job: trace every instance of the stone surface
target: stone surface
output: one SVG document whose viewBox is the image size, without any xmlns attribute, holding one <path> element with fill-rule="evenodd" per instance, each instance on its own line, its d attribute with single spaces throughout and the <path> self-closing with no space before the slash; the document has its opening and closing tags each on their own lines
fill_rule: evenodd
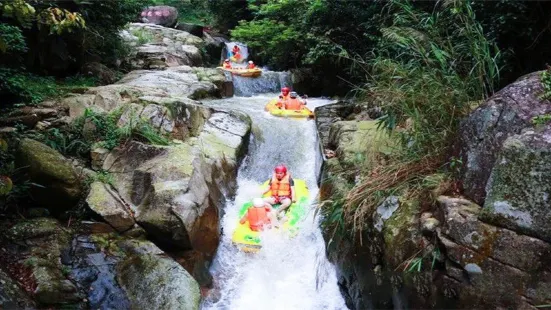
<svg viewBox="0 0 551 310">
<path fill-rule="evenodd" d="M 197 75 L 190 70 L 188 71 L 186 67 L 179 67 L 175 70 L 157 71 L 153 71 L 143 70 L 133 71 L 122 78 L 118 83 L 133 86 L 137 88 L 144 88 L 154 87 L 159 91 L 163 91 L 164 96 L 179 97 L 188 97 L 194 99 L 199 99 L 211 96 L 219 96 L 219 92 L 215 84 L 208 80 L 200 81 Z M 147 95 L 155 95 L 151 93 Z"/>
<path fill-rule="evenodd" d="M 460 125 L 460 139 L 459 143 L 460 157 L 463 163 L 462 179 L 465 195 L 481 205 L 486 197 L 486 184 L 502 148 L 504 142 L 508 137 L 521 133 L 522 129 L 532 127 L 531 121 L 535 116 L 551 113 L 551 105 L 549 101 L 539 99 L 543 90 L 540 80 L 541 72 L 536 72 L 520 78 L 514 83 L 506 87 L 495 94 L 466 118 Z"/>
<path fill-rule="evenodd" d="M 88 207 L 100 216 L 115 229 L 120 232 L 124 232 L 134 226 L 135 222 L 131 213 L 125 202 L 120 197 L 111 187 L 109 184 L 105 184 L 101 182 L 97 181 L 90 185 L 90 191 L 86 200 Z"/>
<path fill-rule="evenodd" d="M 130 253 L 134 253 L 134 255 L 130 255 L 117 266 L 118 273 L 117 279 L 128 295 L 132 309 L 142 309 L 146 310 L 153 309 L 199 309 L 199 305 L 201 297 L 199 287 L 197 283 L 182 266 L 171 259 L 161 255 L 163 252 L 150 242 L 144 241 L 129 241 L 120 246 Z"/>
<path fill-rule="evenodd" d="M 74 168 L 68 160 L 55 150 L 37 141 L 25 138 L 20 143 L 16 160 L 17 166 L 22 168 L 29 176 L 31 181 L 41 186 L 31 186 L 31 192 L 34 199 L 42 205 L 48 208 L 54 213 L 58 213 L 72 207 L 82 195 L 81 181 Z"/>
<path fill-rule="evenodd" d="M 533 306 L 548 303 L 551 299 L 551 291 L 544 292 L 545 288 L 551 287 L 551 279 L 547 276 L 551 270 L 549 259 L 551 252 L 551 244 L 541 240 L 518 234 L 510 230 L 489 225 L 479 221 L 477 217 L 481 210 L 479 206 L 465 199 L 441 196 L 438 200 L 444 212 L 445 222 L 439 234 L 439 238 L 445 247 L 448 258 L 457 266 L 461 266 L 468 276 L 456 279 L 455 289 L 458 294 L 457 298 L 460 305 L 479 308 L 500 306 L 505 307 L 516 305 L 516 309 L 526 302 Z"/>
<path fill-rule="evenodd" d="M 0 309 L 31 309 L 36 308 L 35 304 L 30 298 L 24 290 L 20 288 L 18 284 L 2 270 L 0 270 Z"/>
<path fill-rule="evenodd" d="M 551 242 L 551 195 L 551 129 L 549 133 L 529 131 L 519 135 L 509 137 L 503 144 L 500 154 L 492 170 L 487 186 L 487 196 L 481 216 L 482 220 L 500 226 L 505 227 Z"/>
<path fill-rule="evenodd" d="M 354 109 L 352 104 L 345 102 L 336 102 L 338 103 L 318 107 L 314 110 L 316 117 L 315 119 L 318 132 L 321 141 L 320 141 L 324 149 L 330 148 L 329 135 L 331 126 L 334 122 L 345 120 L 348 116 L 352 114 Z"/>
<path fill-rule="evenodd" d="M 182 66 L 180 65 L 200 66 L 203 62 L 200 49 L 204 44 L 202 39 L 187 32 L 175 29 L 167 28 L 161 26 L 148 24 L 133 23 L 128 26 L 128 30 L 121 35 L 122 39 L 135 46 L 128 61 L 133 69 L 162 69 L 167 67 Z"/>
<path fill-rule="evenodd" d="M 140 16 L 142 22 L 154 24 L 166 27 L 172 27 L 177 24 L 178 16 L 178 12 L 176 8 L 169 6 L 149 6 L 141 12 Z"/>
<path fill-rule="evenodd" d="M 367 157 L 369 153 L 386 153 L 391 152 L 391 147 L 390 140 L 382 133 L 377 130 L 377 122 L 372 120 L 367 121 L 338 121 L 332 124 L 329 132 L 328 143 L 329 148 L 336 150 L 336 155 L 342 167 L 346 169 L 356 166 L 363 162 Z"/>
<path fill-rule="evenodd" d="M 62 262 L 63 255 L 67 252 L 70 246 L 70 237 L 69 232 L 60 225 L 56 220 L 47 218 L 38 218 L 33 220 L 22 221 L 11 227 L 5 232 L 4 237 L 12 244 L 18 244 L 18 247 L 9 246 L 4 253 L 15 257 L 19 257 L 21 264 L 30 270 L 35 287 L 33 294 L 33 299 L 38 303 L 42 305 L 58 305 L 82 300 L 83 296 L 76 285 L 67 278 L 66 268 L 63 267 Z M 8 264 L 18 263 L 15 261 L 11 261 Z"/>
<path fill-rule="evenodd" d="M 219 235 L 219 218 L 225 194 L 231 194 L 235 188 L 235 176 L 237 164 L 246 151 L 251 121 L 243 122 L 239 116 L 223 112 L 210 112 L 197 109 L 192 113 L 186 113 L 188 123 L 196 123 L 190 118 L 199 118 L 203 120 L 189 130 L 196 136 L 184 142 L 166 147 L 145 145 L 137 142 L 131 142 L 124 148 L 114 150 L 104 162 L 104 168 L 113 173 L 116 189 L 135 215 L 136 220 L 158 241 L 183 249 L 194 249 L 212 257 L 218 245 Z M 182 111 L 192 111 L 197 107 L 192 105 Z"/>
<path fill-rule="evenodd" d="M 98 62 L 90 62 L 92 63 L 87 63 L 82 66 L 81 71 L 83 75 L 95 78 L 101 85 L 107 84 L 111 84 L 117 81 L 117 76 L 116 72 L 104 65 Z"/>
</svg>

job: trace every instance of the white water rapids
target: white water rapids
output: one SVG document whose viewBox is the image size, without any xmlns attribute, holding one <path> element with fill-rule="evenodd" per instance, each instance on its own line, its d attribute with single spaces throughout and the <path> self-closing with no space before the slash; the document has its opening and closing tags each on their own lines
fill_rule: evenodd
<svg viewBox="0 0 551 310">
<path fill-rule="evenodd" d="M 211 293 L 202 304 L 202 309 L 313 309 L 347 309 L 338 287 L 335 267 L 326 259 L 325 246 L 319 226 L 319 216 L 315 213 L 318 190 L 317 181 L 319 153 L 314 121 L 277 118 L 264 111 L 264 105 L 278 94 L 264 94 L 251 97 L 236 97 L 220 100 L 204 101 L 204 104 L 221 109 L 235 109 L 249 114 L 253 122 L 253 135 L 248 154 L 238 171 L 238 190 L 234 201 L 230 201 L 225 207 L 225 213 L 222 219 L 223 234 L 219 248 L 211 269 L 214 278 L 215 286 Z M 292 238 L 279 231 L 265 231 L 262 235 L 263 248 L 256 254 L 240 252 L 232 245 L 231 238 L 238 221 L 238 210 L 243 203 L 261 195 L 259 184 L 271 177 L 272 170 L 279 163 L 285 163 L 293 177 L 307 182 L 311 198 L 311 207 L 298 235 Z M 328 104 L 330 100 L 318 99 L 308 99 L 308 106 L 312 109 L 317 106 Z"/>
</svg>

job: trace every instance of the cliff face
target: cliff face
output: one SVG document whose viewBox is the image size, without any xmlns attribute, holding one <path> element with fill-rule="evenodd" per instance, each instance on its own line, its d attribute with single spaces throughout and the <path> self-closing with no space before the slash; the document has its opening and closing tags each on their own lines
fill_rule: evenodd
<svg viewBox="0 0 551 310">
<path fill-rule="evenodd" d="M 551 191 L 551 124 L 545 121 L 551 113 L 551 103 L 541 97 L 543 89 L 538 72 L 523 77 L 494 95 L 462 121 L 456 149 L 462 164 L 460 180 L 463 186 L 463 197 L 440 196 L 429 212 L 421 212 L 422 202 L 407 201 L 401 197 L 389 197 L 374 213 L 361 238 L 336 240 L 331 232 L 326 233 L 329 257 L 339 268 L 340 284 L 351 308 L 359 309 L 404 306 L 411 308 L 464 308 L 477 309 L 507 307 L 530 309 L 551 303 L 551 225 L 551 203 L 548 198 Z M 344 195 L 355 179 L 338 172 L 341 167 L 351 164 L 349 160 L 361 152 L 353 147 L 357 139 L 370 143 L 361 132 L 362 126 L 350 123 L 346 126 L 357 130 L 342 130 L 344 124 L 337 122 L 329 127 L 332 134 L 324 141 L 326 152 L 336 156 L 326 161 L 321 193 L 325 199 Z M 322 107 L 329 110 L 336 107 Z"/>
</svg>

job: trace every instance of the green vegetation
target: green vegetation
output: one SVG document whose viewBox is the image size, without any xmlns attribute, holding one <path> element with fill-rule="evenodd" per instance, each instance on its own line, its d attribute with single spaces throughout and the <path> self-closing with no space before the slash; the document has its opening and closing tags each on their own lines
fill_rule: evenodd
<svg viewBox="0 0 551 310">
<path fill-rule="evenodd" d="M 395 135 L 401 147 L 394 150 L 384 162 L 374 160 L 364 161 L 361 179 L 348 194 L 342 206 L 332 206 L 340 209 L 347 227 L 361 231 L 373 212 L 388 196 L 395 195 L 405 197 L 408 201 L 428 200 L 426 193 L 435 187 L 434 182 L 426 182 L 428 176 L 452 166 L 457 169 L 457 161 L 448 162 L 448 154 L 460 119 L 471 111 L 469 102 L 479 100 L 492 93 L 499 71 L 497 63 L 499 52 L 485 37 L 480 25 L 476 20 L 472 8 L 467 1 L 444 1 L 431 12 L 417 9 L 408 1 L 393 1 L 384 8 L 393 18 L 388 26 L 380 28 L 381 38 L 369 59 L 357 58 L 354 62 L 368 73 L 367 83 L 357 88 L 358 94 L 373 105 L 383 108 L 384 114 L 379 120 L 379 128 Z M 325 214 L 333 214 L 335 210 L 327 210 Z"/>
<path fill-rule="evenodd" d="M 59 94 L 65 83 L 58 78 L 77 74 L 83 63 L 100 60 L 109 65 L 113 65 L 129 51 L 118 36 L 118 31 L 127 23 L 134 20 L 138 13 L 150 0 L 101 1 L 57 0 L 36 1 L 26 0 L 0 0 L 0 94 L 3 98 L 3 104 L 22 101 L 35 103 Z"/>
<path fill-rule="evenodd" d="M 551 114 L 542 114 L 544 115 L 539 115 L 533 118 L 532 118 L 531 122 L 536 126 L 544 125 L 550 122 L 551 120 Z"/>
<path fill-rule="evenodd" d="M 549 67 L 544 71 L 542 72 L 541 81 L 544 90 L 540 97 L 543 99 L 551 100 L 551 67 Z"/>
</svg>

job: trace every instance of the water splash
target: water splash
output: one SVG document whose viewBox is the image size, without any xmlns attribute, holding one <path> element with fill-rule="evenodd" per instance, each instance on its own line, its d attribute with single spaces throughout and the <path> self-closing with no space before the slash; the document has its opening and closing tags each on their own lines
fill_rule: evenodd
<svg viewBox="0 0 551 310">
<path fill-rule="evenodd" d="M 257 130 L 258 137 L 253 137 L 249 153 L 239 171 L 238 178 L 238 191 L 234 200 L 226 205 L 225 214 L 222 220 L 223 234 L 221 243 L 211 269 L 215 282 L 215 288 L 208 298 L 202 304 L 202 309 L 347 309 L 338 287 L 335 268 L 325 257 L 325 245 L 319 227 L 319 219 L 315 211 L 315 198 L 311 200 L 312 206 L 297 236 L 292 238 L 279 231 L 266 231 L 262 233 L 263 247 L 257 254 L 250 254 L 238 251 L 231 243 L 231 236 L 237 225 L 239 205 L 261 194 L 258 184 L 270 177 L 274 166 L 280 163 L 285 163 L 294 177 L 306 180 L 312 198 L 317 196 L 317 163 L 318 152 L 316 131 L 313 120 L 301 120 L 277 118 L 264 111 L 264 105 L 278 94 L 273 93 L 246 98 L 240 97 L 204 102 L 208 105 L 226 109 L 230 107 L 243 111 L 250 115 Z M 329 100 L 309 99 L 307 104 L 312 108 L 329 103 Z"/>
<path fill-rule="evenodd" d="M 282 87 L 291 85 L 291 76 L 289 72 L 263 71 L 261 77 L 254 78 L 242 77 L 234 75 L 233 77 L 234 91 L 235 96 L 242 96 L 247 97 L 259 94 L 279 92 Z"/>
</svg>

